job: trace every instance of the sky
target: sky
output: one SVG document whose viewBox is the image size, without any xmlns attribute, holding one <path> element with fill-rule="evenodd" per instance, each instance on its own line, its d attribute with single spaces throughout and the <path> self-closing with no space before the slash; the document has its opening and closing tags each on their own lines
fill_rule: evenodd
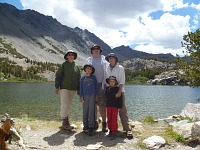
<svg viewBox="0 0 200 150">
<path fill-rule="evenodd" d="M 0 2 L 14 5 L 17 8 L 21 10 L 30 9 L 45 15 L 51 16 L 62 24 L 72 28 L 78 27 L 84 30 L 86 29 L 93 33 L 112 48 L 123 45 L 128 46 L 135 50 L 156 54 L 161 53 L 167 53 L 182 55 L 185 50 L 181 45 L 184 36 L 189 32 L 194 32 L 200 28 L 200 0 L 0 0 Z"/>
</svg>

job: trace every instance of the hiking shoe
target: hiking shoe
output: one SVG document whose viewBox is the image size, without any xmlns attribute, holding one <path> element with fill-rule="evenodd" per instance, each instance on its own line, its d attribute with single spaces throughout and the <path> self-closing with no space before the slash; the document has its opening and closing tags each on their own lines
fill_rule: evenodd
<svg viewBox="0 0 200 150">
<path fill-rule="evenodd" d="M 87 130 L 87 134 L 90 136 L 94 135 L 93 134 L 93 129 L 90 128 Z"/>
<path fill-rule="evenodd" d="M 61 129 L 64 130 L 68 130 L 70 131 L 75 128 L 72 126 L 62 126 Z"/>
<path fill-rule="evenodd" d="M 90 127 L 83 127 L 83 133 L 87 133 L 89 128 Z"/>
</svg>

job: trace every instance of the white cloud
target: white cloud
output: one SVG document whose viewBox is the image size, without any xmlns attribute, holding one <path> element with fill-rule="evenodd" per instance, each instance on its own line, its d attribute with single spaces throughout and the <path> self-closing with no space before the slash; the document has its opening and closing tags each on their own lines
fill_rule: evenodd
<svg viewBox="0 0 200 150">
<path fill-rule="evenodd" d="M 188 7 L 188 3 L 185 3 L 184 5 L 183 0 L 161 0 L 164 6 L 163 9 L 163 11 L 172 11 L 176 9 L 185 8 L 183 7 Z"/>
<path fill-rule="evenodd" d="M 118 46 L 125 45 L 140 44 L 134 49 L 155 53 L 170 53 L 175 54 L 178 52 L 182 53 L 181 42 L 183 36 L 190 30 L 190 26 L 189 21 L 191 17 L 189 15 L 183 16 L 177 15 L 173 15 L 167 12 L 186 7 L 188 7 L 188 3 L 184 4 L 182 0 L 144 0 L 140 1 L 136 0 L 125 1 L 119 0 L 103 0 L 99 1 L 89 0 L 46 0 L 45 2 L 40 0 L 21 0 L 22 5 L 26 8 L 35 10 L 43 14 L 52 16 L 57 19 L 61 23 L 70 27 L 78 27 L 82 29 L 87 29 L 96 35 L 113 48 Z M 160 10 L 166 12 L 161 15 L 159 19 L 154 20 L 148 15 L 151 13 Z M 198 25 L 197 24 L 198 19 L 196 17 L 193 21 L 194 25 Z M 192 4 L 192 6 L 197 8 L 200 6 Z"/>
<path fill-rule="evenodd" d="M 152 44 L 145 45 L 141 44 L 141 45 L 135 47 L 135 50 L 137 50 L 145 52 L 154 54 L 165 53 L 170 53 L 175 56 L 176 56 L 176 54 L 180 55 L 181 56 L 183 55 L 183 51 L 185 51 L 184 48 L 175 49 L 169 48 L 164 48 L 160 45 L 156 45 Z"/>
</svg>

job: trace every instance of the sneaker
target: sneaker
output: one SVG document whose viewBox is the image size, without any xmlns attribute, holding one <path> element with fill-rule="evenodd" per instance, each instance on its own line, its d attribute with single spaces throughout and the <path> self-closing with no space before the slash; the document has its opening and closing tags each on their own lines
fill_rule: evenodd
<svg viewBox="0 0 200 150">
<path fill-rule="evenodd" d="M 109 131 L 110 132 L 106 135 L 109 137 L 113 134 Z"/>
<path fill-rule="evenodd" d="M 133 139 L 133 136 L 132 131 L 126 131 L 126 135 L 128 139 Z"/>
</svg>

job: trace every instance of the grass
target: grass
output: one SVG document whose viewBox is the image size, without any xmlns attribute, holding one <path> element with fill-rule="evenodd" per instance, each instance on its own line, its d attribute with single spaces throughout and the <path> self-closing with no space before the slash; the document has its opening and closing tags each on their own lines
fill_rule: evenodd
<svg viewBox="0 0 200 150">
<path fill-rule="evenodd" d="M 42 78 L 40 80 L 34 79 L 26 79 L 14 77 L 9 77 L 11 78 L 5 78 L 4 80 L 0 80 L 0 82 L 51 82 L 49 81 L 45 78 L 40 77 Z M 1 74 L 0 76 L 1 78 Z"/>
<path fill-rule="evenodd" d="M 187 143 L 184 137 L 181 135 L 173 131 L 172 127 L 170 125 L 166 130 L 166 134 L 171 136 L 176 142 L 180 142 L 184 144 L 188 144 Z"/>
<path fill-rule="evenodd" d="M 193 119 L 192 118 L 179 116 L 179 119 L 182 120 L 188 120 L 191 124 L 193 121 Z"/>
<path fill-rule="evenodd" d="M 149 116 L 147 116 L 141 121 L 144 123 L 149 123 L 151 124 L 155 123 L 153 116 L 147 115 Z"/>
<path fill-rule="evenodd" d="M 146 145 L 141 142 L 143 141 L 138 141 L 136 145 L 141 148 L 146 149 L 147 149 L 147 146 Z"/>
<path fill-rule="evenodd" d="M 140 128 L 138 124 L 133 130 L 133 135 L 138 138 L 138 143 L 137 141 L 136 146 L 140 147 L 145 149 L 146 148 L 144 144 L 141 142 L 145 139 L 154 135 L 160 136 L 164 138 L 166 142 L 167 145 L 176 145 L 177 143 L 177 142 L 185 144 L 187 144 L 183 136 L 180 135 L 175 132 L 173 132 L 173 130 L 171 126 L 165 124 L 161 124 L 155 123 L 154 118 L 151 116 L 147 116 L 142 119 L 142 124 L 141 122 Z"/>
<path fill-rule="evenodd" d="M 17 127 L 26 128 L 27 124 L 28 125 L 32 128 L 31 129 L 35 130 L 43 128 L 49 128 L 58 129 L 61 125 L 61 121 L 57 120 L 58 121 L 54 120 L 50 121 L 51 120 L 41 120 L 35 119 L 37 118 L 23 116 L 22 118 L 16 118 L 15 121 L 16 122 L 15 125 Z M 75 121 L 71 121 L 71 124 L 76 124 L 77 126 L 77 128 L 81 128 L 82 129 L 81 125 L 82 123 L 83 122 Z"/>
</svg>

